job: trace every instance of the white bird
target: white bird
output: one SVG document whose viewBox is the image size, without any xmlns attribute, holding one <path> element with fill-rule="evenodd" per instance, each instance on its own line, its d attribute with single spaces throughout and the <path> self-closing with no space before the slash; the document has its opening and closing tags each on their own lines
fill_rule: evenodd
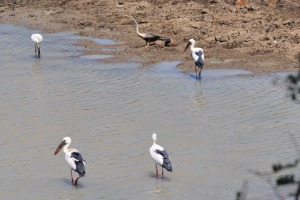
<svg viewBox="0 0 300 200">
<path fill-rule="evenodd" d="M 153 145 L 151 146 L 149 150 L 150 150 L 150 154 L 155 163 L 156 169 L 156 177 L 158 177 L 158 172 L 157 165 L 161 166 L 162 168 L 162 178 L 163 176 L 163 168 L 168 169 L 166 170 L 172 172 L 172 169 L 171 162 L 167 153 L 164 149 L 164 148 L 157 144 L 156 145 L 157 137 L 157 136 L 154 132 L 152 135 L 153 143 Z"/>
<path fill-rule="evenodd" d="M 187 44 L 184 50 L 184 52 L 188 49 L 189 45 L 191 48 L 192 56 L 195 63 L 195 67 L 196 79 L 201 77 L 201 72 L 204 66 L 204 53 L 202 48 L 200 48 L 194 47 L 195 43 L 195 41 L 194 39 L 190 39 Z M 197 68 L 199 69 L 199 73 L 197 75 Z"/>
<path fill-rule="evenodd" d="M 85 161 L 82 157 L 80 153 L 77 149 L 68 149 L 71 143 L 71 138 L 69 137 L 65 137 L 59 145 L 55 151 L 54 155 L 56 155 L 60 150 L 62 147 L 64 154 L 65 152 L 65 159 L 67 162 L 71 170 L 71 174 L 72 184 L 76 186 L 79 178 L 84 177 L 85 173 Z M 79 176 L 74 182 L 72 174 L 72 170 L 76 171 L 79 175 Z"/>
<path fill-rule="evenodd" d="M 40 43 L 42 42 L 43 38 L 41 34 L 32 34 L 31 37 L 32 41 L 35 42 L 35 53 L 38 58 L 40 58 Z"/>
</svg>

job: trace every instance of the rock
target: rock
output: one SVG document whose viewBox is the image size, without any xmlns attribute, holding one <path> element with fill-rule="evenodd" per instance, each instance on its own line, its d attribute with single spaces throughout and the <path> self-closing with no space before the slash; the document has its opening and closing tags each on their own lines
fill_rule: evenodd
<svg viewBox="0 0 300 200">
<path fill-rule="evenodd" d="M 208 22 L 212 22 L 214 19 L 212 15 L 207 14 L 202 16 L 202 20 Z"/>
<path fill-rule="evenodd" d="M 223 43 L 224 42 L 228 42 L 229 41 L 229 37 L 227 35 L 223 35 L 218 37 L 217 35 L 215 38 L 216 41 Z"/>
<path fill-rule="evenodd" d="M 236 13 L 237 11 L 236 7 L 229 7 L 229 9 L 228 10 L 233 13 Z"/>
<path fill-rule="evenodd" d="M 222 47 L 228 49 L 233 49 L 238 47 L 238 44 L 234 41 L 230 41 L 232 42 L 228 42 Z"/>
<path fill-rule="evenodd" d="M 209 10 L 207 9 L 201 9 L 200 12 L 202 14 L 208 14 L 209 12 Z"/>
<path fill-rule="evenodd" d="M 259 39 L 262 41 L 268 41 L 272 39 L 271 36 L 266 36 L 268 35 L 264 36 L 261 38 Z"/>
<path fill-rule="evenodd" d="M 249 23 L 251 20 L 249 18 L 245 18 L 241 20 L 243 21 L 241 22 L 245 23 Z"/>
<path fill-rule="evenodd" d="M 124 4 L 124 2 L 118 2 L 118 6 L 123 6 Z"/>
<path fill-rule="evenodd" d="M 259 7 L 258 6 L 250 5 L 252 6 L 248 6 L 245 8 L 249 11 L 255 11 L 259 10 Z"/>
<path fill-rule="evenodd" d="M 220 3 L 220 0 L 209 0 L 208 3 L 215 4 Z"/>
<path fill-rule="evenodd" d="M 205 39 L 205 43 L 212 44 L 216 42 L 216 41 L 215 37 L 209 37 Z"/>
<path fill-rule="evenodd" d="M 276 21 L 276 22 L 273 23 L 273 25 L 277 28 L 282 28 L 282 27 L 281 23 Z"/>
<path fill-rule="evenodd" d="M 286 20 L 283 22 L 283 25 L 288 25 L 289 26 L 293 24 L 294 22 L 294 20 L 290 19 Z"/>
</svg>

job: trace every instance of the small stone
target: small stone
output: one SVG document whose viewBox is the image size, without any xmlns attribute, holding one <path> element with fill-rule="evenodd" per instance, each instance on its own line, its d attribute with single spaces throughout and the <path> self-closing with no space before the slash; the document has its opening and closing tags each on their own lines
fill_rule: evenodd
<svg viewBox="0 0 300 200">
<path fill-rule="evenodd" d="M 229 41 L 229 37 L 225 35 L 223 35 L 219 37 L 214 38 L 216 39 L 216 41 L 222 42 L 220 43 L 225 42 Z"/>
</svg>

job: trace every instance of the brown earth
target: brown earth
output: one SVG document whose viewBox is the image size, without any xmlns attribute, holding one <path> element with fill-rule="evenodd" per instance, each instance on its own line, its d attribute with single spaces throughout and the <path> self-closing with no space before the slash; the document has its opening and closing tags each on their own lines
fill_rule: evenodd
<svg viewBox="0 0 300 200">
<path fill-rule="evenodd" d="M 124 62 L 130 58 L 138 58 L 143 65 L 147 66 L 156 62 L 177 60 L 183 62 L 178 66 L 186 72 L 194 72 L 194 64 L 191 57 L 190 51 L 182 53 L 188 39 L 192 38 L 196 39 L 196 46 L 204 49 L 205 57 L 205 69 L 212 68 L 231 68 L 246 69 L 258 74 L 269 73 L 273 72 L 298 70 L 298 64 L 295 56 L 300 50 L 300 0 L 198 0 L 192 1 L 184 0 L 61 0 L 1 0 L 0 5 L 0 23 L 11 23 L 24 25 L 30 28 L 38 29 L 48 33 L 68 30 L 77 31 L 79 35 L 113 39 L 119 43 L 115 46 L 115 56 Z M 153 45 L 148 48 L 144 48 L 145 42 L 136 35 L 134 22 L 125 14 L 134 16 L 140 25 L 140 31 L 152 33 L 172 38 L 176 43 L 176 47 L 164 47 L 157 45 Z M 99 54 L 108 52 L 101 52 L 101 45 L 86 41 L 74 45 L 83 45 L 87 47 L 83 54 Z M 99 47 L 97 51 L 88 47 Z"/>
</svg>

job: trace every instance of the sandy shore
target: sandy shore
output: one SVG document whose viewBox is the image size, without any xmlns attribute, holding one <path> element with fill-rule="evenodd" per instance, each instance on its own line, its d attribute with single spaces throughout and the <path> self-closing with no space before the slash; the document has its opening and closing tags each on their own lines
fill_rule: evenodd
<svg viewBox="0 0 300 200">
<path fill-rule="evenodd" d="M 192 38 L 196 39 L 196 46 L 203 48 L 205 53 L 205 69 L 220 68 L 244 69 L 252 71 L 253 75 L 283 71 L 293 71 L 298 70 L 298 64 L 295 56 L 300 50 L 300 1 L 292 0 L 279 4 L 272 4 L 273 1 L 269 1 L 265 4 L 255 2 L 238 5 L 220 0 L 210 0 L 204 3 L 189 1 L 151 1 L 122 1 L 72 0 L 52 1 L 40 0 L 37 5 L 35 0 L 10 3 L 5 1 L 0 4 L 0 22 L 17 24 L 36 29 L 49 33 L 70 30 L 75 31 L 84 36 L 113 39 L 118 43 L 115 47 L 116 51 L 111 53 L 115 54 L 116 58 L 124 62 L 130 58 L 138 58 L 144 66 L 163 61 L 170 61 L 177 60 L 182 62 L 177 66 L 185 72 L 194 72 L 194 64 L 189 51 L 182 53 L 188 39 Z M 134 21 L 124 15 L 133 15 L 140 25 L 140 31 L 153 33 L 174 39 L 176 46 L 168 47 L 153 45 L 148 48 L 144 48 L 145 42 L 137 36 Z M 82 45 L 87 47 L 83 54 L 96 54 L 107 53 L 101 51 L 101 45 L 91 42 L 83 41 L 74 45 Z M 235 4 L 240 4 L 238 0 Z M 90 50 L 95 48 L 99 50 Z"/>
</svg>

